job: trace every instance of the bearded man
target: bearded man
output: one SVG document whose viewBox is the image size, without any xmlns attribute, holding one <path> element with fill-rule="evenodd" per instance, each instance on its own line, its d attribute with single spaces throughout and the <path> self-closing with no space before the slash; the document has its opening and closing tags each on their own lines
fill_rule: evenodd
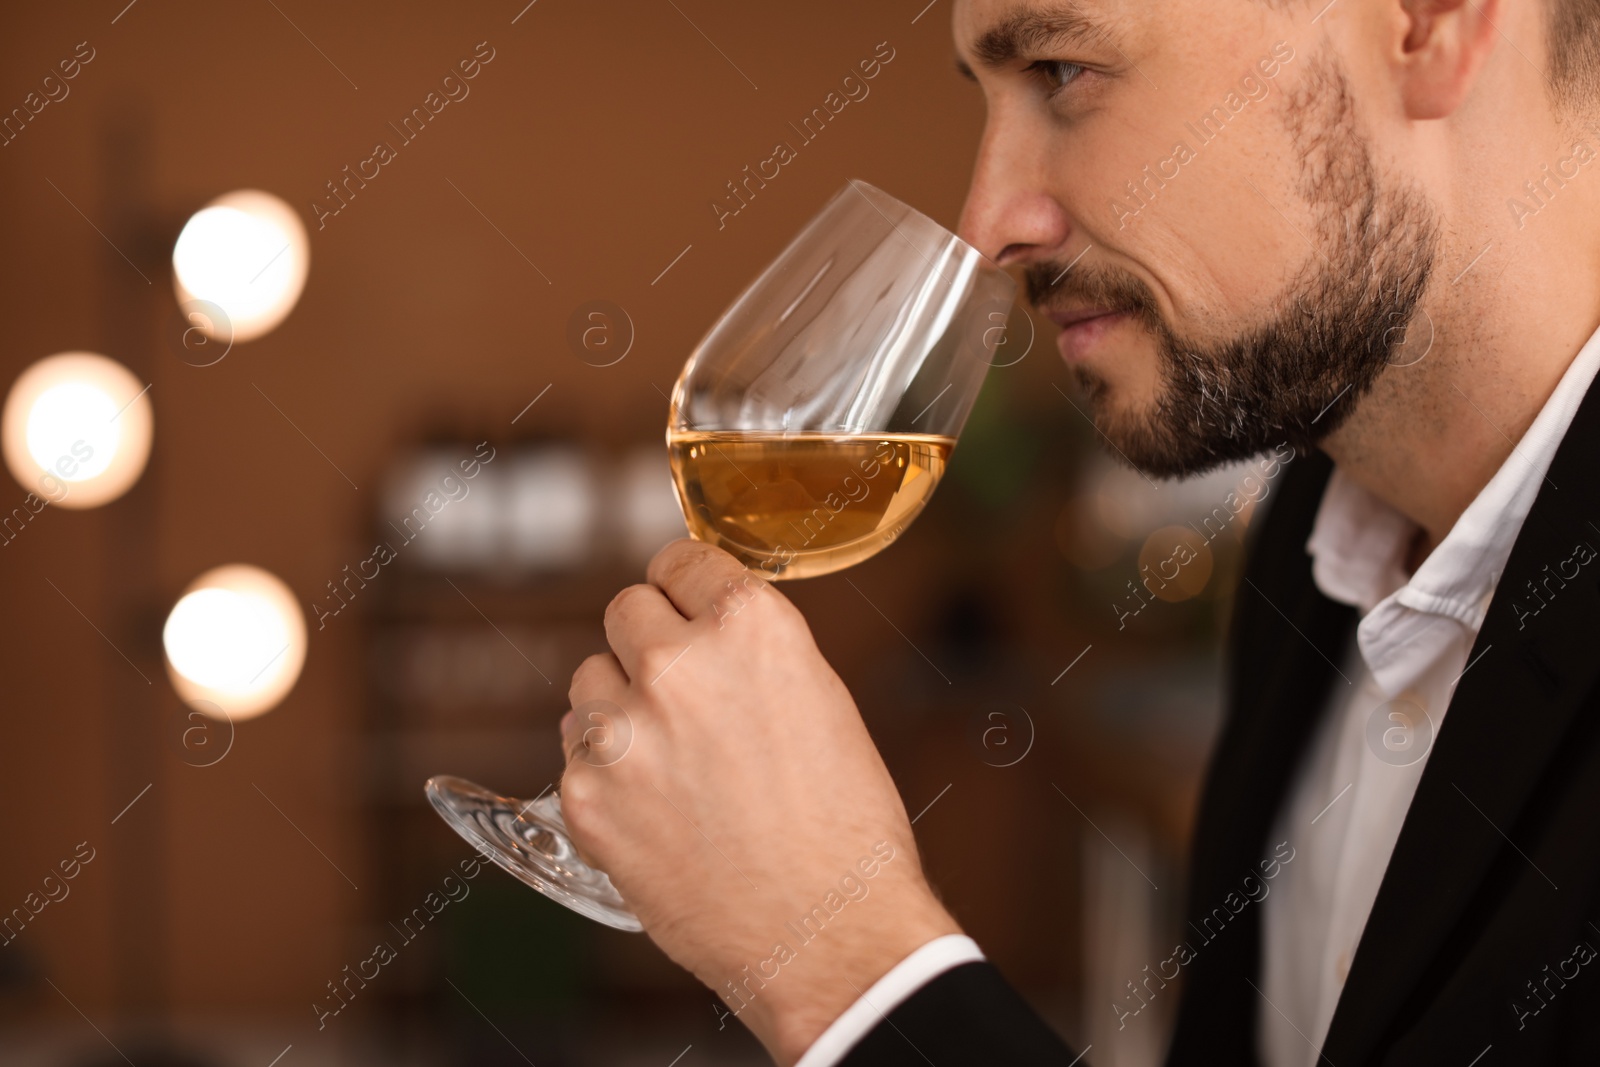
<svg viewBox="0 0 1600 1067">
<path fill-rule="evenodd" d="M 1031 303 L 1060 326 L 1059 352 L 1088 395 L 1097 427 L 1122 458 L 1152 476 L 1182 477 L 1288 446 L 1299 455 L 1257 529 L 1231 632 L 1229 711 L 1202 799 L 1193 845 L 1182 1001 L 1168 1063 L 1234 1065 L 1596 1064 L 1600 1055 L 1600 840 L 1600 392 L 1591 388 L 1600 358 L 1600 3 L 1590 0 L 954 0 L 957 68 L 981 88 L 990 110 L 960 231 L 991 259 L 1024 272 Z M 687 540 L 667 547 L 605 613 L 612 653 L 584 662 L 570 698 L 620 703 L 634 719 L 634 750 L 612 767 L 573 758 L 560 789 L 575 842 L 612 879 L 658 945 L 715 991 L 750 994 L 739 1015 L 783 1066 L 1077 1063 L 964 933 L 923 878 L 906 812 L 851 699 L 790 602 L 767 586 L 719 630 L 714 603 L 744 572 L 724 552 Z M 877 841 L 896 858 L 873 864 L 872 890 L 768 983 L 750 982 L 750 965 Z M 1425 750 L 1398 759 L 1381 738 L 1396 727 L 1425 733 Z M 713 847 L 751 879 L 718 876 Z M 568 716 L 568 755 L 584 742 Z"/>
</svg>

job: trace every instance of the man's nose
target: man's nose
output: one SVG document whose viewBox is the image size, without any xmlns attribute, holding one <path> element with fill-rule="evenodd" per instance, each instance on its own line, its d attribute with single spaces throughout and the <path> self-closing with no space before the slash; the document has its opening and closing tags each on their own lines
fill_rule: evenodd
<svg viewBox="0 0 1600 1067">
<path fill-rule="evenodd" d="M 1052 169 L 1041 150 L 1043 142 L 1039 137 L 1029 137 L 1020 124 L 992 116 L 982 138 L 968 195 L 958 226 L 959 235 L 990 258 L 1003 265 L 1033 262 L 1060 253 L 1071 234 L 1072 224 L 1067 213 L 1051 191 Z"/>
</svg>

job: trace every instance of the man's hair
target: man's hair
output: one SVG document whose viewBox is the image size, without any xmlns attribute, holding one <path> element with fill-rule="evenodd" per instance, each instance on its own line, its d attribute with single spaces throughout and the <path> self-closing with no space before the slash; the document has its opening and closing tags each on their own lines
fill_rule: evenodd
<svg viewBox="0 0 1600 1067">
<path fill-rule="evenodd" d="M 1595 0 L 1548 0 L 1546 29 L 1550 67 L 1549 76 L 1552 90 L 1558 105 L 1582 112 L 1600 104 L 1600 3 Z"/>
</svg>

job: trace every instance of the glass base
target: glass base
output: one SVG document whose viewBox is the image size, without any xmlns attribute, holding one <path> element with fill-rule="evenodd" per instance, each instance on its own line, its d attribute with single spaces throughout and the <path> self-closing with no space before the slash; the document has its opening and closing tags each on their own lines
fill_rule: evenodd
<svg viewBox="0 0 1600 1067">
<path fill-rule="evenodd" d="M 436 775 L 428 780 L 425 791 L 433 807 L 452 828 L 505 871 L 554 900 L 594 920 L 624 931 L 642 932 L 643 926 L 623 901 L 606 874 L 589 866 L 578 856 L 568 836 L 561 813 L 559 797 L 553 793 L 528 802 L 500 796 L 462 778 Z"/>
</svg>

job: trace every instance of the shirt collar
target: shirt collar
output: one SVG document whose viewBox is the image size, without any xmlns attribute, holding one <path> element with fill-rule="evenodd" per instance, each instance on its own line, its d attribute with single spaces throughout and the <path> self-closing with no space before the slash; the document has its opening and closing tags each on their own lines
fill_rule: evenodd
<svg viewBox="0 0 1600 1067">
<path fill-rule="evenodd" d="M 1416 643 L 1456 639 L 1463 628 L 1472 635 L 1480 628 L 1490 598 L 1562 438 L 1600 368 L 1600 335 L 1597 331 L 1582 348 L 1512 453 L 1461 515 L 1446 536 L 1408 580 L 1403 562 L 1418 528 L 1415 523 L 1335 468 L 1326 488 L 1307 544 L 1315 583 L 1325 597 L 1357 607 L 1364 614 L 1356 635 L 1360 652 L 1379 687 L 1392 697 L 1405 689 L 1432 659 Z M 1459 625 L 1439 625 L 1446 618 Z"/>
</svg>

